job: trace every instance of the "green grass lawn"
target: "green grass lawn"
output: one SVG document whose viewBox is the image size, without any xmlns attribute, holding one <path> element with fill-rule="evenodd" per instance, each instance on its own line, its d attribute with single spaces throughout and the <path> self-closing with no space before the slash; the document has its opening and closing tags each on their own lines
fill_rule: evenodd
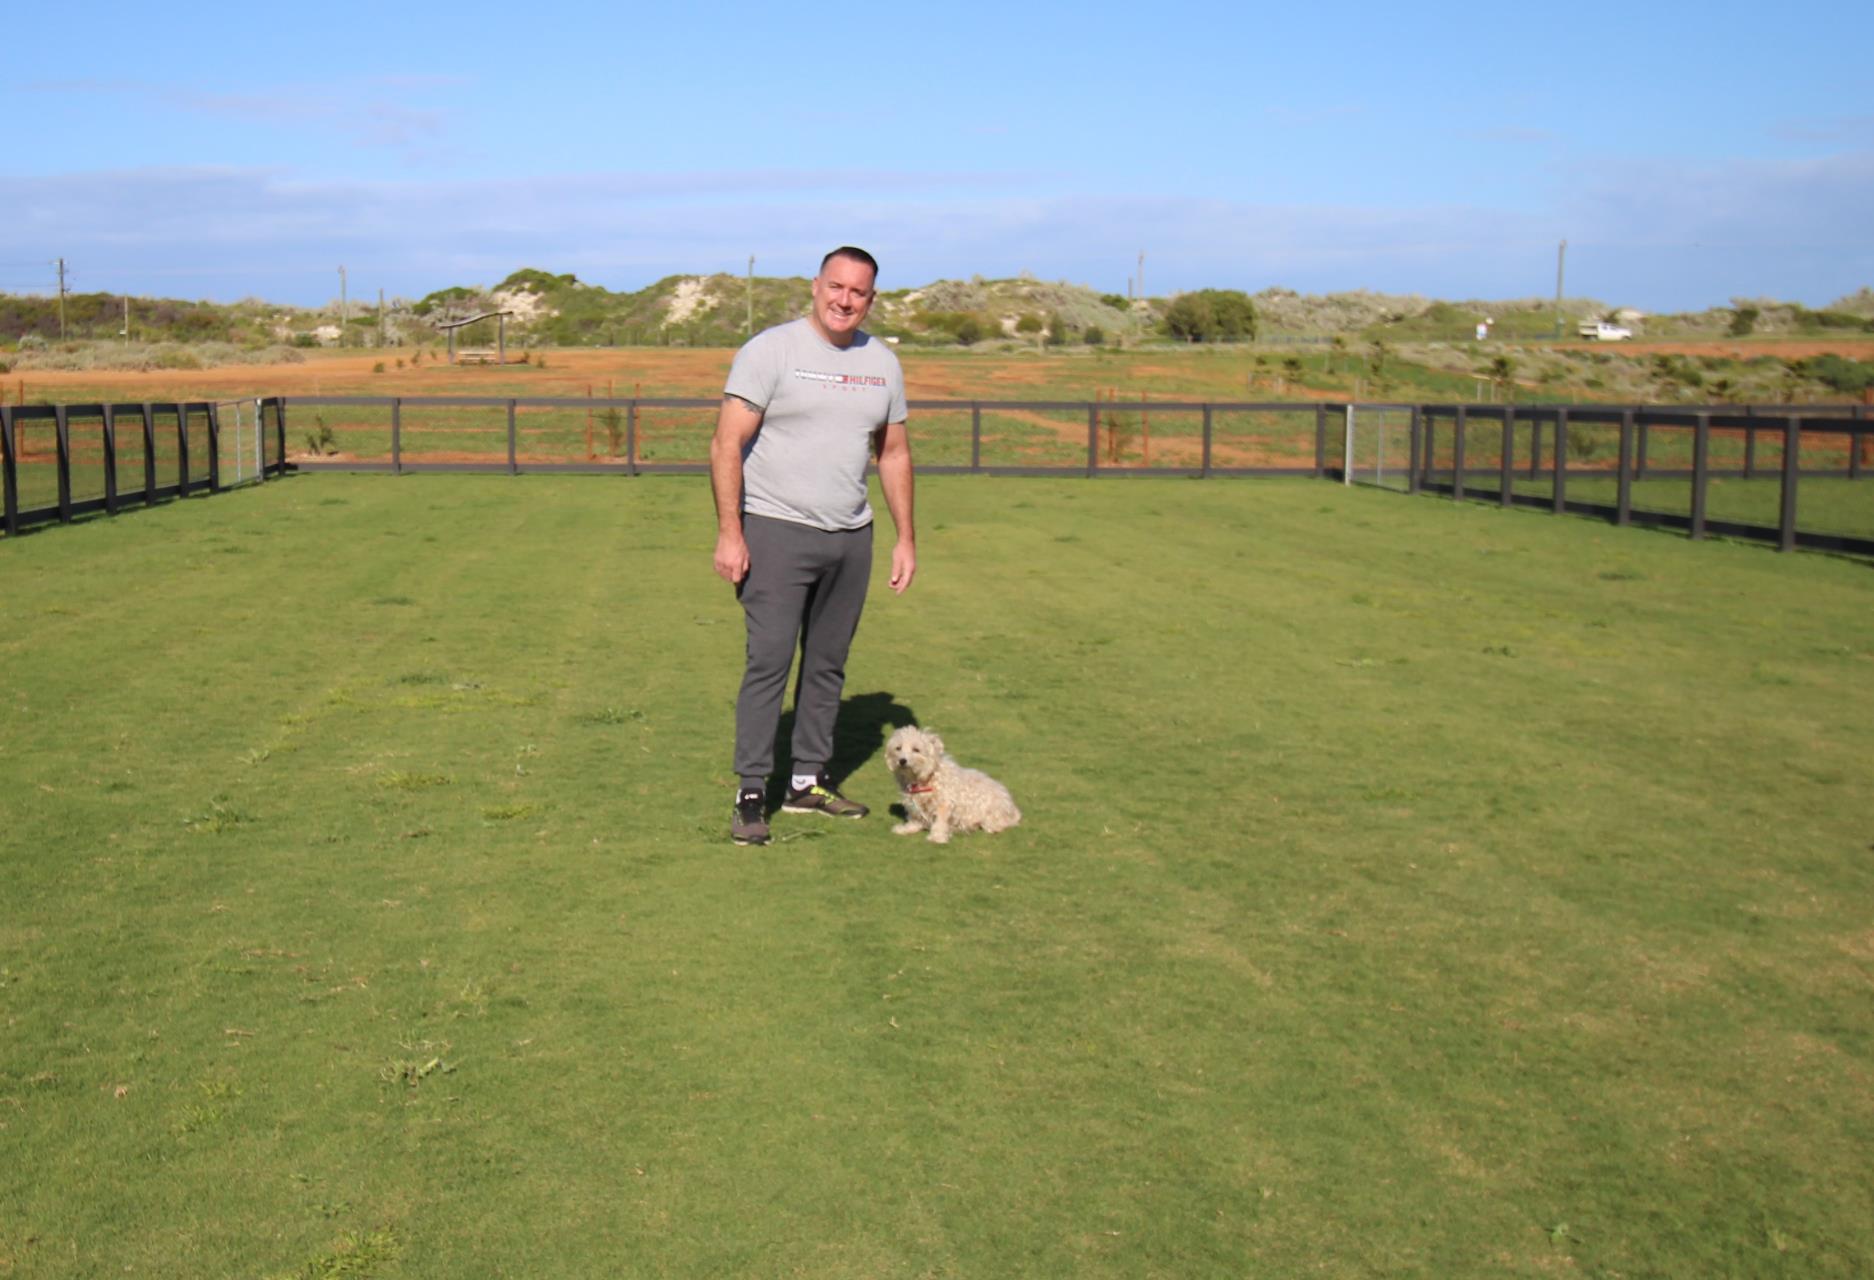
<svg viewBox="0 0 1874 1280">
<path fill-rule="evenodd" d="M 0 1276 L 1539 1276 L 1867 1275 L 1874 1267 L 1874 848 L 1874 577 L 1863 563 L 1304 481 L 924 480 L 918 584 L 902 599 L 877 586 L 849 669 L 839 768 L 873 817 L 841 825 L 781 814 L 767 849 L 729 844 L 731 714 L 743 641 L 732 593 L 711 575 L 709 492 L 697 478 L 316 475 L 0 541 Z M 912 717 L 1011 786 L 1027 817 L 1016 831 L 939 846 L 891 835 L 883 736 Z"/>
</svg>

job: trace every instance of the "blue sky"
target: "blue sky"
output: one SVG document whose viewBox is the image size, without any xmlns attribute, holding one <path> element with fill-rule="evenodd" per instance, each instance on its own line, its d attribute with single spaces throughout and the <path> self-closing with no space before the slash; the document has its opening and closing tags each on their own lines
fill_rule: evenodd
<svg viewBox="0 0 1874 1280">
<path fill-rule="evenodd" d="M 79 1 L 10 15 L 0 114 L 10 125 L 0 165 L 0 291 L 49 290 L 62 255 L 74 290 L 314 304 L 336 297 L 343 264 L 352 297 L 417 296 L 450 284 L 491 284 L 524 265 L 630 290 L 669 274 L 715 272 L 809 275 L 832 244 L 861 243 L 880 257 L 887 289 L 952 277 L 1032 274 L 1125 293 L 1143 250 L 1145 289 L 1356 289 L 1487 299 L 1552 295 L 1558 242 L 1567 239 L 1567 293 L 1650 310 L 1694 309 L 1761 295 L 1821 305 L 1874 281 L 1874 4 L 1465 5 L 999 4 L 808 6 L 506 3 L 104 5 Z"/>
</svg>

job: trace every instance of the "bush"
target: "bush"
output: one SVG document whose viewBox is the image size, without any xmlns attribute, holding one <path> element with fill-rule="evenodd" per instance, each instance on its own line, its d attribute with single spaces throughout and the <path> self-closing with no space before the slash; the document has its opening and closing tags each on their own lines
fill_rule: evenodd
<svg viewBox="0 0 1874 1280">
<path fill-rule="evenodd" d="M 952 330 L 956 342 L 962 345 L 970 345 L 983 338 L 983 325 L 974 315 L 964 314 L 958 318 Z"/>
<path fill-rule="evenodd" d="M 1091 346 L 1099 346 L 1105 343 L 1105 335 L 1103 329 L 1097 326 L 1087 326 L 1082 332 L 1082 339 L 1085 344 Z"/>
<path fill-rule="evenodd" d="M 1257 333 L 1257 319 L 1253 300 L 1239 290 L 1200 290 L 1180 295 L 1166 311 L 1165 326 L 1170 335 L 1192 342 L 1253 340 Z"/>
<path fill-rule="evenodd" d="M 1805 364 L 1804 373 L 1840 393 L 1861 395 L 1874 381 L 1874 362 L 1866 362 L 1849 359 L 1831 353 L 1811 358 Z"/>
<path fill-rule="evenodd" d="M 1129 311 L 1131 307 L 1130 300 L 1120 295 L 1109 293 L 1100 295 L 1100 302 L 1110 308 L 1121 311 Z"/>
<path fill-rule="evenodd" d="M 1742 337 L 1751 333 L 1761 313 L 1757 307 L 1744 306 L 1736 309 L 1733 313 L 1728 330 L 1729 336 Z"/>
<path fill-rule="evenodd" d="M 1044 322 L 1040 316 L 1032 313 L 1025 313 L 1017 319 L 1015 326 L 1016 332 L 1022 334 L 1035 334 L 1041 332 L 1044 327 Z"/>
<path fill-rule="evenodd" d="M 43 337 L 35 333 L 28 333 L 21 336 L 17 344 L 17 350 L 21 352 L 36 352 L 46 350 L 48 345 Z"/>
</svg>

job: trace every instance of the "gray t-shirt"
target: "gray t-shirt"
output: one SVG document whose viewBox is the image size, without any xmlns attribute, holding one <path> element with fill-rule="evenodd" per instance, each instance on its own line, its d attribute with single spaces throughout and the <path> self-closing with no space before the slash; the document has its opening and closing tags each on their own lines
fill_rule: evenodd
<svg viewBox="0 0 1874 1280">
<path fill-rule="evenodd" d="M 832 531 L 862 528 L 873 519 L 865 482 L 872 433 L 881 426 L 905 421 L 907 414 L 902 371 L 897 358 L 886 344 L 859 330 L 850 346 L 841 348 L 825 340 L 805 317 L 763 330 L 737 352 L 725 385 L 725 394 L 737 396 L 764 412 L 762 425 L 743 457 L 743 511 Z"/>
</svg>

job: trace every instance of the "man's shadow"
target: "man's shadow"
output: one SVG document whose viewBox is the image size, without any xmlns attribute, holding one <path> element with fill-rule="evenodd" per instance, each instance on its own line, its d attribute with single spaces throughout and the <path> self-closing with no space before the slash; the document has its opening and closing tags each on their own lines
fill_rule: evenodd
<svg viewBox="0 0 1874 1280">
<path fill-rule="evenodd" d="M 832 760 L 826 765 L 831 785 L 836 789 L 880 753 L 893 729 L 918 723 L 914 712 L 885 690 L 843 697 L 836 722 Z M 770 808 L 777 808 L 786 791 L 792 770 L 791 741 L 796 712 L 791 706 L 782 714 L 777 731 L 777 778 L 771 783 Z"/>
</svg>

